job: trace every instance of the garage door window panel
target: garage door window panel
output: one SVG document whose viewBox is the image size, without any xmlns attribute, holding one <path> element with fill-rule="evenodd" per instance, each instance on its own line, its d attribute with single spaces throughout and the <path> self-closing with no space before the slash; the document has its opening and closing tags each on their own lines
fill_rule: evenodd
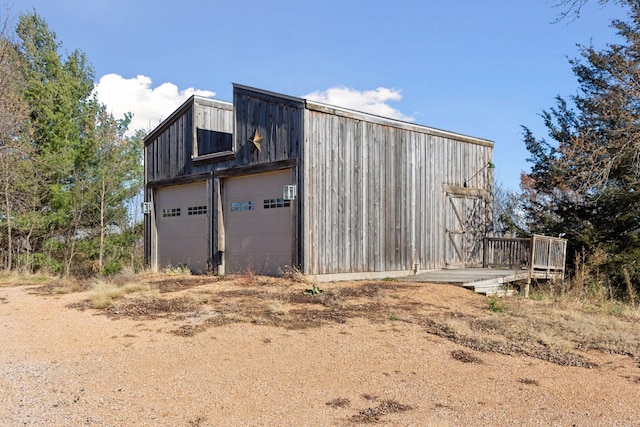
<svg viewBox="0 0 640 427">
<path fill-rule="evenodd" d="M 289 200 L 285 200 L 282 198 L 277 198 L 273 199 L 265 199 L 263 202 L 263 208 L 266 209 L 270 209 L 288 207 L 290 206 L 290 202 Z"/>
<path fill-rule="evenodd" d="M 207 206 L 190 206 L 192 207 L 188 207 L 188 214 L 189 216 L 196 215 L 206 215 L 207 213 Z"/>
<path fill-rule="evenodd" d="M 162 216 L 166 218 L 169 217 L 179 217 L 181 214 L 181 208 L 166 208 L 168 209 L 163 209 L 162 214 Z"/>
<path fill-rule="evenodd" d="M 239 201 L 235 202 L 231 202 L 231 210 L 232 212 L 253 211 L 254 209 L 254 202 L 252 201 Z"/>
</svg>

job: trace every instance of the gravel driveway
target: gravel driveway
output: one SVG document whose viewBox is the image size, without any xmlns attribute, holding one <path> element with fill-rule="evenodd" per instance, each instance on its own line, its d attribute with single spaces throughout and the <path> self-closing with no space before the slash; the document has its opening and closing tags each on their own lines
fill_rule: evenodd
<svg viewBox="0 0 640 427">
<path fill-rule="evenodd" d="M 313 327 L 284 326 L 255 317 L 252 321 L 221 322 L 192 334 L 175 332 L 203 320 L 204 309 L 192 316 L 109 316 L 103 311 L 80 307 L 88 292 L 42 296 L 32 286 L 0 286 L 0 425 L 5 426 L 134 426 L 348 426 L 368 424 L 398 426 L 518 425 L 569 426 L 603 425 L 640 426 L 640 366 L 627 356 L 591 352 L 582 354 L 593 367 L 563 366 L 533 357 L 475 351 L 432 332 L 419 322 L 403 321 L 401 314 L 375 319 L 370 316 L 351 315 Z M 413 285 L 385 298 L 400 300 L 409 294 L 416 306 L 455 314 L 484 305 L 484 297 L 456 287 L 444 285 Z M 270 309 L 274 316 L 291 316 L 294 310 L 284 299 L 281 306 Z M 208 301 L 208 305 L 230 309 L 230 293 Z M 262 296 L 248 294 L 232 304 L 251 304 Z M 199 284 L 201 293 L 214 291 L 219 284 Z M 384 302 L 381 297 L 363 295 L 380 305 Z"/>
</svg>

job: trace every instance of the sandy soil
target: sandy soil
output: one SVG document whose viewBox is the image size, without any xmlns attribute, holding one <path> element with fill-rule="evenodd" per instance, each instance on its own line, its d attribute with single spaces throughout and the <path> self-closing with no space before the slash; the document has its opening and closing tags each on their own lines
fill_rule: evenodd
<svg viewBox="0 0 640 427">
<path fill-rule="evenodd" d="M 343 284 L 322 284 L 326 292 L 339 285 L 343 291 L 333 294 L 333 303 L 301 305 L 302 286 L 287 293 L 282 288 L 267 285 L 250 292 L 202 279 L 193 290 L 188 283 L 170 289 L 174 298 L 190 291 L 192 303 L 199 298 L 198 308 L 159 315 L 148 306 L 134 313 L 123 305 L 107 311 L 87 308 L 88 292 L 42 295 L 35 286 L 0 286 L 0 425 L 209 426 L 347 426 L 367 424 L 402 426 L 517 425 L 640 426 L 640 367 L 632 357 L 591 351 L 570 353 L 586 363 L 559 364 L 511 351 L 494 352 L 478 351 L 436 331 L 429 320 L 445 314 L 455 317 L 486 310 L 486 298 L 449 285 L 405 284 L 383 294 L 378 288 L 361 288 L 358 294 L 347 293 Z M 266 310 L 247 313 L 248 307 L 258 306 L 267 300 Z"/>
</svg>

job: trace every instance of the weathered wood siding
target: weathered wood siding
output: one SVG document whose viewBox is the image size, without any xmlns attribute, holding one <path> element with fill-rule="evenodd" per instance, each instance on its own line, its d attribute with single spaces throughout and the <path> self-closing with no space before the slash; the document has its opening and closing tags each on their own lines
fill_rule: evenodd
<svg viewBox="0 0 640 427">
<path fill-rule="evenodd" d="M 291 168 L 300 189 L 298 169 L 303 135 L 304 100 L 234 84 L 234 104 L 193 96 L 179 108 L 145 139 L 145 201 L 152 202 L 151 187 L 159 185 L 171 185 L 196 177 L 213 180 L 210 208 L 212 224 L 209 231 L 212 244 L 210 257 L 214 263 L 220 263 L 219 251 L 224 250 L 224 229 L 221 217 L 222 207 L 220 203 L 223 186 L 220 181 L 224 177 L 263 172 L 274 169 Z M 226 144 L 226 134 L 233 134 L 231 150 L 227 153 L 199 155 L 198 144 L 205 144 L 209 147 Z M 147 216 L 145 227 L 145 254 L 148 263 L 152 258 L 153 217 Z M 300 235 L 299 209 L 298 205 L 295 217 L 296 227 L 293 258 L 297 261 L 301 255 L 300 241 L 296 237 Z M 251 141 L 256 131 L 262 139 L 259 150 L 255 149 Z"/>
<path fill-rule="evenodd" d="M 274 162 L 299 157 L 303 138 L 303 121 L 304 101 L 300 99 L 258 90 L 234 84 L 235 136 L 237 151 L 234 159 L 224 167 L 241 166 Z M 264 138 L 261 143 L 261 150 L 254 149 L 251 140 L 257 131 L 260 137 Z"/>
<path fill-rule="evenodd" d="M 212 170 L 208 167 L 203 168 L 194 166 L 194 154 L 197 154 L 196 136 L 199 130 L 216 131 L 232 134 L 234 125 L 233 118 L 233 109 L 231 104 L 198 97 L 192 97 L 179 108 L 145 139 L 146 181 L 148 183 L 191 175 Z"/>
<path fill-rule="evenodd" d="M 490 224 L 493 175 L 488 168 L 469 181 L 469 189 L 462 184 L 491 160 L 493 144 L 489 141 L 347 110 L 235 84 L 233 104 L 195 97 L 186 102 L 145 139 L 145 201 L 153 201 L 153 186 L 172 185 L 188 180 L 211 180 L 210 208 L 211 216 L 210 236 L 212 261 L 221 263 L 220 251 L 224 251 L 224 225 L 221 201 L 225 178 L 280 169 L 292 169 L 292 181 L 298 185 L 298 200 L 294 206 L 293 258 L 305 274 L 327 274 L 419 270 L 446 267 L 446 253 L 452 253 L 447 232 L 447 220 L 453 213 L 446 211 L 451 195 L 482 199 L 481 222 Z M 198 156 L 198 135 L 207 141 L 207 147 L 228 146 L 228 133 L 233 133 L 231 151 Z M 145 227 L 145 241 L 147 260 L 152 256 L 153 215 L 148 215 Z M 251 141 L 257 133 L 262 140 L 258 151 Z"/>
<path fill-rule="evenodd" d="M 157 134 L 145 147 L 147 163 L 147 182 L 157 181 L 156 180 L 173 178 L 182 175 L 188 175 L 190 172 L 193 137 L 193 109 L 189 108 L 174 121 L 167 125 L 165 129 Z"/>
<path fill-rule="evenodd" d="M 234 105 L 203 98 L 194 97 L 177 110 L 145 139 L 147 183 L 239 167 L 263 164 L 299 157 L 303 138 L 303 117 L 304 101 L 293 97 L 286 97 L 237 85 L 234 89 Z M 197 157 L 198 132 L 202 130 L 233 134 L 233 153 L 219 157 L 209 156 Z M 250 141 L 257 130 L 262 139 L 261 150 L 256 150 Z"/>
<path fill-rule="evenodd" d="M 490 161 L 493 144 L 487 141 L 414 125 L 307 102 L 305 114 L 304 179 L 304 215 L 305 255 L 303 269 L 306 274 L 324 274 L 392 271 L 440 268 L 445 266 L 446 234 L 444 212 L 447 192 L 465 192 L 463 182 Z M 492 187 L 492 174 L 488 170 L 474 178 L 470 185 L 479 188 L 488 195 Z M 489 210 L 485 208 L 481 215 L 490 215 Z"/>
</svg>

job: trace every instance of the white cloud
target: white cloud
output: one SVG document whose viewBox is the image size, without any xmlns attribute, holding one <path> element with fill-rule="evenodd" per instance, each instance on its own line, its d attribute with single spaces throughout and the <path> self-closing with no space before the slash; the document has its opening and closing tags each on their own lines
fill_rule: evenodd
<svg viewBox="0 0 640 427">
<path fill-rule="evenodd" d="M 109 111 L 117 118 L 121 118 L 127 111 L 133 113 L 133 118 L 129 128 L 129 135 L 138 129 L 151 130 L 167 117 L 190 96 L 194 94 L 207 97 L 215 97 L 215 92 L 191 88 L 180 90 L 175 84 L 167 82 L 153 88 L 151 78 L 143 75 L 128 79 L 116 74 L 108 74 L 101 77 L 95 88 L 99 102 L 106 105 Z M 303 98 L 400 120 L 415 121 L 414 117 L 405 115 L 387 103 L 394 101 L 399 101 L 403 98 L 398 90 L 381 87 L 374 90 L 360 91 L 345 87 L 335 87 L 322 91 L 317 91 L 307 94 Z"/>
<path fill-rule="evenodd" d="M 190 96 L 194 94 L 207 97 L 213 97 L 215 92 L 190 88 L 180 90 L 174 83 L 165 83 L 153 88 L 151 78 L 143 75 L 128 79 L 116 74 L 108 74 L 101 77 L 95 88 L 99 102 L 106 105 L 108 110 L 117 118 L 122 118 L 125 113 L 129 112 L 133 113 L 133 118 L 129 128 L 129 135 L 138 129 L 150 130 L 156 127 L 161 121 L 167 117 Z"/>
<path fill-rule="evenodd" d="M 316 91 L 303 96 L 303 98 L 328 104 L 344 107 L 373 114 L 390 118 L 408 121 L 414 121 L 413 117 L 405 115 L 398 110 L 387 104 L 391 101 L 400 101 L 402 97 L 399 91 L 392 89 L 381 87 L 374 90 L 360 91 L 345 87 L 335 87 L 324 91 Z"/>
</svg>

